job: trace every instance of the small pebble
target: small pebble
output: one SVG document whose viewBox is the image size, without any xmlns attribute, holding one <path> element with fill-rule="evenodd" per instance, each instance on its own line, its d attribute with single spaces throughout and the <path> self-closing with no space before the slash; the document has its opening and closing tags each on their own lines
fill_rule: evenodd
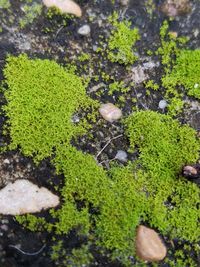
<svg viewBox="0 0 200 267">
<path fill-rule="evenodd" d="M 87 24 L 86 24 L 82 26 L 78 29 L 77 33 L 78 31 L 78 34 L 85 36 L 89 35 L 91 31 L 91 29 L 89 25 Z"/>
<path fill-rule="evenodd" d="M 5 164 L 10 164 L 10 163 L 9 159 L 6 159 L 2 162 Z"/>
<path fill-rule="evenodd" d="M 120 4 L 123 6 L 127 6 L 129 4 L 129 0 L 120 0 Z"/>
<path fill-rule="evenodd" d="M 126 152 L 122 150 L 118 150 L 116 155 L 115 158 L 116 159 L 117 159 L 122 162 L 126 162 L 127 160 L 127 156 L 128 156 Z"/>
<path fill-rule="evenodd" d="M 157 232 L 152 229 L 142 225 L 141 225 L 137 228 L 136 239 L 136 251 L 137 255 L 141 260 L 153 262 L 155 261 L 159 261 L 164 259 L 167 253 L 167 251 L 166 247 L 162 241 L 157 233 Z"/>
<path fill-rule="evenodd" d="M 112 123 L 112 122 L 117 120 L 121 118 L 122 116 L 122 111 L 117 107 L 111 103 L 106 103 L 108 104 L 102 104 L 99 109 L 99 111 L 102 117 L 106 120 Z"/>
<path fill-rule="evenodd" d="M 160 109 L 165 109 L 167 105 L 167 104 L 166 100 L 160 100 L 159 104 L 158 105 Z"/>
<path fill-rule="evenodd" d="M 196 90 L 199 86 L 199 84 L 197 83 L 195 83 L 194 87 Z"/>
</svg>

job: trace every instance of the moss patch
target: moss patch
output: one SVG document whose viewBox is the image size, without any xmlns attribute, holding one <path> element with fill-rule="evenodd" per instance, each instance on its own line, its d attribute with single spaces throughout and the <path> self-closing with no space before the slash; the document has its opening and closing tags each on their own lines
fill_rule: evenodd
<svg viewBox="0 0 200 267">
<path fill-rule="evenodd" d="M 69 73 L 62 67 L 53 61 L 36 59 L 32 60 L 28 59 L 26 55 L 22 55 L 18 57 L 8 57 L 6 66 L 4 70 L 4 74 L 8 88 L 4 94 L 8 103 L 4 108 L 8 119 L 8 129 L 10 133 L 11 140 L 10 149 L 15 149 L 19 146 L 24 155 L 29 156 L 33 156 L 36 162 L 52 155 L 54 149 L 61 145 L 67 146 L 72 137 L 84 132 L 84 127 L 80 126 L 75 126 L 71 120 L 72 114 L 82 108 L 87 108 L 95 103 L 86 96 L 85 89 L 86 86 L 80 78 L 73 74 Z"/>
<path fill-rule="evenodd" d="M 114 28 L 112 31 L 108 41 L 108 59 L 112 62 L 118 62 L 118 63 L 127 65 L 128 64 L 132 64 L 137 60 L 137 56 L 133 53 L 136 52 L 134 48 L 135 43 L 140 39 L 139 32 L 137 28 L 133 29 L 131 29 L 131 24 L 130 22 L 126 20 L 119 22 L 118 22 L 116 13 L 114 13 L 110 20 Z"/>
<path fill-rule="evenodd" d="M 173 90 L 172 88 L 183 86 L 187 94 L 196 98 L 200 99 L 200 50 L 181 50 L 179 55 L 178 56 L 171 72 L 162 79 L 163 83 L 163 85 L 171 91 Z"/>
</svg>

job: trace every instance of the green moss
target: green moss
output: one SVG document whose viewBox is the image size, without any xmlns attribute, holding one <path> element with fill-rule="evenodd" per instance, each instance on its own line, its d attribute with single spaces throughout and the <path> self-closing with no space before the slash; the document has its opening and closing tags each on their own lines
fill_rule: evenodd
<svg viewBox="0 0 200 267">
<path fill-rule="evenodd" d="M 34 3 L 27 3 L 23 5 L 22 9 L 25 15 L 21 18 L 20 17 L 19 23 L 21 28 L 23 28 L 27 25 L 33 22 L 35 18 L 36 19 L 42 12 L 42 5 L 38 3 L 32 2 Z"/>
<path fill-rule="evenodd" d="M 181 50 L 178 56 L 171 72 L 162 79 L 163 85 L 171 92 L 174 88 L 183 86 L 186 92 L 189 96 L 193 96 L 199 99 L 200 99 L 200 50 L 198 49 L 196 50 Z"/>
<path fill-rule="evenodd" d="M 0 0 L 0 9 L 8 9 L 10 6 L 10 1 L 8 0 Z"/>
<path fill-rule="evenodd" d="M 178 56 L 180 52 L 180 48 L 188 41 L 188 39 L 184 37 L 174 37 L 174 35 L 169 32 L 169 25 L 167 21 L 164 21 L 164 22 L 160 29 L 160 35 L 161 45 L 158 49 L 156 54 L 161 55 L 161 62 L 162 64 L 165 68 L 165 72 L 166 74 L 171 71 L 171 69 L 173 65 L 175 62 L 176 57 Z"/>
<path fill-rule="evenodd" d="M 44 231 L 45 229 L 49 231 L 51 231 L 51 225 L 46 222 L 45 218 L 41 217 L 37 217 L 37 216 L 30 214 L 26 214 L 28 215 L 18 216 L 15 217 L 18 222 L 18 223 L 23 224 L 24 228 L 25 227 L 31 231 Z"/>
<path fill-rule="evenodd" d="M 169 32 L 169 26 L 167 21 L 164 21 L 164 22 L 160 30 L 160 35 L 161 45 L 158 49 L 156 53 L 156 54 L 161 56 L 161 62 L 164 68 L 164 72 L 163 76 L 161 80 L 162 87 L 164 87 L 165 91 L 164 98 L 168 100 L 168 113 L 172 116 L 174 116 L 181 112 L 183 109 L 184 104 L 182 94 L 180 90 L 179 91 L 177 86 L 170 86 L 168 82 L 168 77 L 170 77 L 170 74 L 173 68 L 176 64 L 176 59 L 179 58 L 180 54 L 182 54 L 182 49 L 184 45 L 188 40 L 187 38 L 183 37 L 177 37 L 173 35 L 173 34 Z"/>
<path fill-rule="evenodd" d="M 4 74 L 8 88 L 4 94 L 8 103 L 4 108 L 8 119 L 8 129 L 10 132 L 11 142 L 9 148 L 14 150 L 19 146 L 24 155 L 34 157 L 35 163 L 52 155 L 54 150 L 61 145 L 67 146 L 72 138 L 78 134 L 85 132 L 84 127 L 74 125 L 71 120 L 72 115 L 81 108 L 85 108 L 95 103 L 85 95 L 85 86 L 80 78 L 73 74 L 69 73 L 62 67 L 53 61 L 36 59 L 32 60 L 28 59 L 24 54 L 18 57 L 8 57 L 6 66 L 4 70 Z"/>
<path fill-rule="evenodd" d="M 200 190 L 195 184 L 187 182 L 180 178 L 177 179 L 182 167 L 186 164 L 195 162 L 198 158 L 199 142 L 193 129 L 186 125 L 181 126 L 177 121 L 166 115 L 162 115 L 152 111 L 141 111 L 134 114 L 126 120 L 127 129 L 127 133 L 130 139 L 130 145 L 132 149 L 137 148 L 140 154 L 138 163 L 146 173 L 148 179 L 143 185 L 147 193 L 149 209 L 146 215 L 150 224 L 151 225 L 158 228 L 163 234 L 170 234 L 172 238 L 177 237 L 193 242 L 200 238 L 200 231 L 198 225 L 200 214 L 198 206 Z"/>
<path fill-rule="evenodd" d="M 127 133 L 129 137 L 131 149 L 135 149 L 135 146 L 139 146 L 139 150 L 140 154 L 139 158 L 141 161 L 144 168 L 148 170 L 162 174 L 162 171 L 166 170 L 170 173 L 178 172 L 183 165 L 189 163 L 194 162 L 198 159 L 198 155 L 199 143 L 195 136 L 195 130 L 186 125 L 181 126 L 178 121 L 174 120 L 169 116 L 160 114 L 152 111 L 144 112 L 146 111 L 142 111 L 132 114 L 126 121 L 127 129 Z"/>
<path fill-rule="evenodd" d="M 116 14 L 114 14 L 110 20 L 114 28 L 112 31 L 108 41 L 108 59 L 112 62 L 117 62 L 125 65 L 132 64 L 137 60 L 137 56 L 135 54 L 136 51 L 134 47 L 135 44 L 140 38 L 139 32 L 137 28 L 133 29 L 131 29 L 131 24 L 130 22 L 126 20 L 119 22 L 118 22 Z"/>
<path fill-rule="evenodd" d="M 111 95 L 112 95 L 116 92 L 121 93 L 126 93 L 130 91 L 130 87 L 127 87 L 124 81 L 116 81 L 110 84 L 109 85 L 109 90 L 108 94 Z"/>
<path fill-rule="evenodd" d="M 150 89 L 148 88 L 155 90 L 153 91 L 157 91 L 159 89 L 159 85 L 152 80 L 148 80 L 145 84 L 145 88 Z"/>
</svg>

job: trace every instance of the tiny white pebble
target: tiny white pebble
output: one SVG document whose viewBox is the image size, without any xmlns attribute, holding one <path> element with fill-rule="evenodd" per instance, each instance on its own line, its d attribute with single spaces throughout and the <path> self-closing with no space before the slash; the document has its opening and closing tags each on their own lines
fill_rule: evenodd
<svg viewBox="0 0 200 267">
<path fill-rule="evenodd" d="M 127 156 L 128 156 L 126 152 L 122 150 L 118 150 L 116 155 L 115 158 L 116 159 L 121 160 L 119 161 L 126 162 L 127 160 Z"/>
<path fill-rule="evenodd" d="M 10 163 L 9 159 L 6 159 L 2 162 L 5 164 L 10 164 Z"/>
<path fill-rule="evenodd" d="M 158 105 L 160 109 L 162 109 L 166 108 L 167 104 L 166 100 L 161 100 Z"/>
<path fill-rule="evenodd" d="M 78 29 L 78 34 L 85 36 L 89 35 L 91 31 L 90 26 L 86 24 L 82 26 Z"/>
<path fill-rule="evenodd" d="M 102 117 L 106 120 L 112 123 L 112 122 L 117 120 L 121 118 L 122 116 L 122 111 L 117 107 L 113 104 L 111 103 L 105 103 L 107 104 L 102 104 L 99 109 L 99 111 Z"/>
<path fill-rule="evenodd" d="M 196 90 L 199 86 L 199 84 L 195 83 L 194 87 Z"/>
</svg>

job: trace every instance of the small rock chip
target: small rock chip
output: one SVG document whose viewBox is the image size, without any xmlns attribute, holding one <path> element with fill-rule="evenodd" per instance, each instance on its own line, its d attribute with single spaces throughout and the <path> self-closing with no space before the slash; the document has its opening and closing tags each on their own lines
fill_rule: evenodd
<svg viewBox="0 0 200 267">
<path fill-rule="evenodd" d="M 160 100 L 158 105 L 160 109 L 162 109 L 166 108 L 167 104 L 166 100 Z"/>
<path fill-rule="evenodd" d="M 78 34 L 85 36 L 89 35 L 91 31 L 90 26 L 87 24 L 86 24 L 82 26 L 78 29 Z"/>
<path fill-rule="evenodd" d="M 43 187 L 40 188 L 36 185 L 25 179 L 21 179 L 9 184 L 0 191 L 0 214 L 9 215 L 19 215 L 28 213 L 32 213 L 39 212 L 43 209 L 47 209 L 49 208 L 56 207 L 59 203 L 59 198 L 47 189 Z"/>
<path fill-rule="evenodd" d="M 82 11 L 79 5 L 74 2 L 75 1 L 69 0 L 43 0 L 44 5 L 47 7 L 57 7 L 61 12 L 62 13 L 72 14 L 78 17 L 81 17 L 82 13 Z"/>
<path fill-rule="evenodd" d="M 181 15 L 183 15 L 189 13 L 191 11 L 191 7 L 190 0 L 165 0 L 161 6 L 161 11 L 166 15 L 170 17 L 175 17 Z"/>
<path fill-rule="evenodd" d="M 122 111 L 117 107 L 111 103 L 106 103 L 108 104 L 102 104 L 99 109 L 99 111 L 102 117 L 106 120 L 112 123 L 112 122 L 117 120 L 121 118 L 122 116 Z"/>
<path fill-rule="evenodd" d="M 142 225 L 141 225 L 137 228 L 136 239 L 136 250 L 137 256 L 141 259 L 145 261 L 151 261 L 149 262 L 159 261 L 165 258 L 167 251 L 166 247 L 165 246 L 161 240 L 158 234 L 153 230 L 149 228 Z"/>
<path fill-rule="evenodd" d="M 128 156 L 126 152 L 122 150 L 118 150 L 116 155 L 115 158 L 116 159 L 117 159 L 122 162 L 126 162 L 127 160 L 127 156 Z"/>
<path fill-rule="evenodd" d="M 192 166 L 184 166 L 183 171 L 183 175 L 187 177 L 194 177 L 195 178 L 198 174 L 198 172 L 196 168 Z"/>
<path fill-rule="evenodd" d="M 120 4 L 123 6 L 127 6 L 129 4 L 129 0 L 120 0 Z"/>
</svg>

